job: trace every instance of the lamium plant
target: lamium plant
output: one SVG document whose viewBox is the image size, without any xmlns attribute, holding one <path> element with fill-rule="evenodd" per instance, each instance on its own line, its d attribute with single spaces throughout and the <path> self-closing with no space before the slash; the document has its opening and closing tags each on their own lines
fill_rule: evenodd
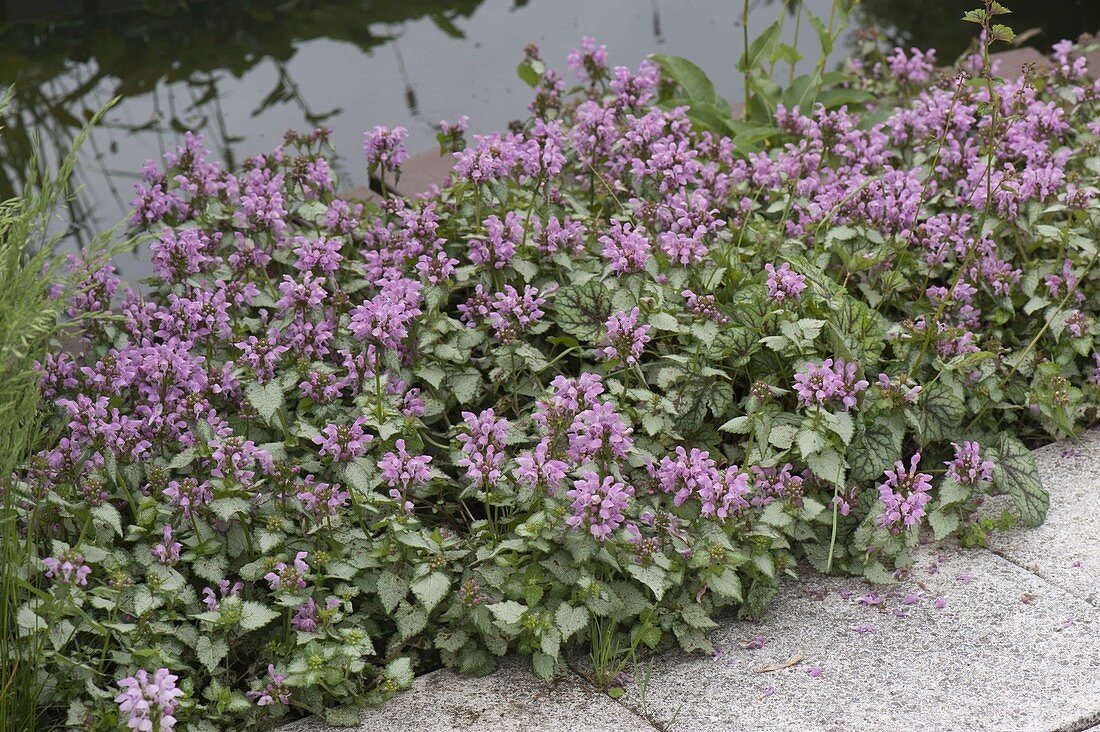
<svg viewBox="0 0 1100 732">
<path fill-rule="evenodd" d="M 1100 83 L 1090 79 L 1078 46 L 1058 44 L 1050 66 L 1003 82 L 983 52 L 962 59 L 958 73 L 936 71 L 932 54 L 871 45 L 795 105 L 757 95 L 750 123 L 718 113 L 711 83 L 687 61 L 662 56 L 633 69 L 608 66 L 606 49 L 588 38 L 568 59 L 579 83 L 572 89 L 529 48 L 520 73 L 536 88 L 528 119 L 508 133 L 466 137 L 466 120 L 442 125 L 441 145 L 455 160 L 449 182 L 413 199 L 393 193 L 405 154 L 403 129 L 375 128 L 365 136 L 368 165 L 391 182 L 373 202 L 345 200 L 324 155 L 328 131 L 288 135 L 285 144 L 231 172 L 211 161 L 197 136 L 143 171 L 131 225 L 147 236 L 154 279 L 124 286 L 110 265 L 70 262 L 86 283 L 67 306 L 72 316 L 92 313 L 39 368 L 57 436 L 7 486 L 19 496 L 21 528 L 39 552 L 21 576 L 42 576 L 44 589 L 19 611 L 20 632 L 43 639 L 42 700 L 67 727 L 83 729 L 261 729 L 309 712 L 353 722 L 358 702 L 380 702 L 432 667 L 485 675 L 511 650 L 529 656 L 535 673 L 550 679 L 570 656 L 592 648 L 602 680 L 618 649 L 711 650 L 707 635 L 721 613 L 760 614 L 783 577 L 812 569 L 891 582 L 919 542 L 954 535 L 977 542 L 990 527 L 972 515 L 991 495 L 1008 495 L 1006 522 L 1040 523 L 1048 503 L 1028 448 L 1096 421 L 1100 361 L 1096 348 Z"/>
</svg>

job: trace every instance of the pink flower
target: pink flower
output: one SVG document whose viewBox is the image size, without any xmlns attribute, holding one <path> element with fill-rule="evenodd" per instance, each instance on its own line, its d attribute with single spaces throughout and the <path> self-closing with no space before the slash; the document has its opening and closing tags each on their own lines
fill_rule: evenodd
<svg viewBox="0 0 1100 732">
<path fill-rule="evenodd" d="M 430 456 L 413 456 L 406 449 L 405 439 L 398 439 L 395 443 L 396 452 L 391 451 L 384 454 L 377 464 L 382 474 L 382 478 L 390 487 L 390 495 L 406 513 L 412 514 L 413 504 L 407 498 L 409 490 L 413 487 L 425 484 L 430 480 Z"/>
<path fill-rule="evenodd" d="M 648 333 L 650 327 L 647 323 L 637 327 L 639 308 L 635 307 L 628 313 L 620 311 L 610 316 L 606 322 L 607 334 L 602 354 L 609 360 L 618 360 L 628 366 L 633 366 L 639 363 L 645 346 L 650 340 Z"/>
<path fill-rule="evenodd" d="M 920 453 L 912 455 L 908 471 L 900 460 L 895 463 L 895 470 L 886 470 L 887 480 L 879 486 L 879 499 L 885 508 L 875 521 L 876 526 L 890 528 L 894 534 L 918 525 L 925 514 L 925 506 L 931 499 L 931 475 L 920 473 L 917 469 L 920 459 Z"/>
<path fill-rule="evenodd" d="M 804 276 L 791 270 L 789 263 L 784 262 L 777 271 L 771 263 L 765 264 L 765 269 L 768 273 L 767 285 L 769 298 L 776 302 L 782 302 L 789 299 L 799 301 L 802 293 L 806 286 Z"/>
<path fill-rule="evenodd" d="M 384 170 L 397 171 L 408 157 L 404 142 L 407 136 L 407 129 L 403 127 L 396 127 L 392 130 L 382 126 L 375 126 L 371 131 L 364 133 L 364 150 L 368 167 L 372 171 L 380 167 Z"/>
<path fill-rule="evenodd" d="M 92 571 L 90 567 L 85 564 L 85 558 L 71 549 L 66 551 L 57 557 L 46 557 L 41 560 L 46 568 L 45 576 L 62 584 L 86 586 L 88 577 Z"/>
<path fill-rule="evenodd" d="M 309 556 L 307 551 L 298 551 L 291 567 L 283 562 L 278 562 L 275 566 L 274 570 L 264 575 L 264 579 L 268 581 L 272 590 L 285 589 L 292 592 L 305 589 L 307 585 L 306 581 L 310 568 L 305 560 Z"/>
<path fill-rule="evenodd" d="M 604 541 L 624 523 L 624 514 L 630 499 L 634 494 L 634 489 L 608 475 L 601 480 L 596 472 L 586 471 L 582 477 L 574 482 L 574 487 L 566 493 L 573 501 L 572 506 L 574 514 L 566 519 L 567 524 L 573 528 L 586 527 L 597 540 Z"/>
<path fill-rule="evenodd" d="M 291 691 L 285 684 L 285 675 L 276 672 L 274 665 L 268 664 L 268 678 L 262 689 L 246 692 L 246 696 L 255 700 L 258 706 L 272 705 L 277 702 L 284 705 L 288 704 L 291 696 Z"/>
<path fill-rule="evenodd" d="M 121 713 L 128 716 L 125 725 L 135 732 L 169 732 L 174 729 L 176 722 L 174 712 L 184 692 L 176 687 L 178 677 L 165 668 L 160 668 L 152 676 L 145 670 L 138 670 L 135 675 L 121 679 L 117 685 L 123 690 L 114 698 Z"/>
</svg>

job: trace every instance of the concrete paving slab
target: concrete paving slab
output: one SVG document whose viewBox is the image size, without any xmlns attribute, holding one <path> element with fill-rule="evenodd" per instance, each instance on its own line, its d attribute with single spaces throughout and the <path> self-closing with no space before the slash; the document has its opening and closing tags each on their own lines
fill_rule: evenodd
<svg viewBox="0 0 1100 732">
<path fill-rule="evenodd" d="M 443 187 L 449 179 L 455 161 L 452 155 L 440 156 L 438 149 L 421 152 L 411 156 L 402 166 L 401 175 L 396 185 L 401 194 L 410 197 L 428 191 L 433 184 Z"/>
<path fill-rule="evenodd" d="M 654 728 L 644 720 L 588 685 L 571 671 L 549 684 L 536 677 L 521 659 L 508 659 L 495 674 L 480 678 L 460 676 L 448 670 L 440 670 L 418 678 L 409 691 L 398 695 L 381 707 L 364 709 L 357 732 L 459 732 L 545 732 L 595 730 L 613 730 L 617 732 L 654 732 Z M 279 728 L 279 732 L 339 732 L 348 728 L 330 727 L 315 717 Z"/>
<path fill-rule="evenodd" d="M 1049 512 L 1043 525 L 1034 529 L 1020 529 L 991 536 L 991 548 L 1009 560 L 1036 573 L 1056 585 L 1100 607 L 1100 430 L 1092 430 L 1083 434 L 1079 443 L 1060 442 L 1038 449 L 1034 453 L 1043 483 L 1051 495 Z M 994 502 L 992 507 L 1000 507 L 1000 503 Z"/>
<path fill-rule="evenodd" d="M 914 571 L 889 593 L 859 581 L 815 575 L 786 584 L 761 623 L 730 622 L 712 636 L 721 655 L 715 659 L 676 653 L 654 661 L 643 698 L 638 688 L 630 689 L 623 702 L 659 725 L 675 718 L 674 730 L 948 730 L 1030 730 L 1047 732 L 1081 730 L 1100 722 L 1100 610 L 992 553 L 926 550 Z M 757 651 L 743 647 L 761 635 L 765 645 Z M 793 661 L 790 667 L 766 673 L 756 670 Z"/>
</svg>

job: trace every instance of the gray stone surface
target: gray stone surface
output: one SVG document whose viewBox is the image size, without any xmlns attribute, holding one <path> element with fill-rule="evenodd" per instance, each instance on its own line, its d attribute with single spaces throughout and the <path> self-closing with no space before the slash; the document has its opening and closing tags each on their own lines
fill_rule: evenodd
<svg viewBox="0 0 1100 732">
<path fill-rule="evenodd" d="M 912 574 L 894 589 L 920 596 L 911 606 L 896 594 L 885 601 L 885 608 L 861 606 L 856 598 L 870 586 L 849 579 L 814 577 L 786 584 L 761 623 L 729 622 L 712 636 L 724 656 L 715 659 L 677 654 L 657 659 L 647 682 L 644 704 L 639 689 L 631 689 L 624 703 L 658 724 L 676 718 L 676 730 L 1031 730 L 1048 732 L 1084 729 L 1100 721 L 1100 610 L 992 553 L 946 551 L 942 563 L 927 549 Z M 756 674 L 757 669 L 786 661 L 799 654 L 805 659 L 788 669 Z M 762 634 L 767 642 L 762 650 L 743 650 L 741 641 Z M 857 593 L 845 601 L 838 593 L 843 589 Z M 858 633 L 860 624 L 873 625 L 873 632 Z M 947 599 L 942 610 L 934 607 L 936 597 Z M 821 675 L 813 678 L 807 670 L 820 665 Z M 908 617 L 895 617 L 894 610 L 908 610 Z M 824 599 L 815 599 L 814 591 L 825 591 Z"/>
<path fill-rule="evenodd" d="M 653 727 L 607 696 L 596 691 L 571 672 L 549 684 L 535 677 L 522 660 L 510 659 L 495 673 L 483 678 L 463 677 L 447 670 L 433 672 L 417 679 L 409 691 L 398 695 L 381 707 L 363 710 L 359 732 L 450 732 L 455 731 L 518 732 L 613 730 L 617 732 L 655 732 Z M 339 732 L 314 717 L 280 728 L 279 732 Z"/>
<path fill-rule="evenodd" d="M 1034 454 L 1044 485 L 1051 494 L 1050 507 L 1045 524 L 1035 529 L 1021 529 L 993 535 L 990 547 L 1013 562 L 1036 573 L 1056 585 L 1100 607 L 1100 429 L 1083 433 L 1080 443 L 1058 443 L 1036 450 Z"/>
</svg>

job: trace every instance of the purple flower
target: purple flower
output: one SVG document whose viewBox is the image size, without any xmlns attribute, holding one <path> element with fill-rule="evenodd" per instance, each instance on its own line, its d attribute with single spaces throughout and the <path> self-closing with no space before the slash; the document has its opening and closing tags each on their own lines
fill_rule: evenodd
<svg viewBox="0 0 1100 732">
<path fill-rule="evenodd" d="M 246 692 L 246 696 L 256 701 L 257 706 L 271 705 L 277 702 L 284 705 L 288 704 L 291 696 L 291 692 L 284 682 L 285 675 L 276 672 L 274 665 L 268 664 L 268 679 L 261 689 Z"/>
<path fill-rule="evenodd" d="M 760 650 L 764 648 L 766 644 L 766 638 L 762 635 L 759 634 L 750 638 L 740 642 L 741 647 L 746 650 Z"/>
<path fill-rule="evenodd" d="M 548 496 L 552 496 L 564 480 L 568 465 L 562 461 L 550 458 L 549 439 L 544 437 L 536 446 L 534 450 L 520 454 L 516 459 L 518 467 L 515 473 L 517 481 L 533 488 L 542 488 Z"/>
<path fill-rule="evenodd" d="M 807 406 L 815 405 L 828 406 L 838 402 L 842 411 L 847 411 L 857 404 L 857 395 L 868 388 L 869 384 L 866 380 L 857 380 L 856 374 L 858 366 L 854 363 L 848 363 L 838 358 L 834 363 L 833 359 L 826 359 L 820 366 L 809 361 L 804 372 L 796 374 L 794 389 L 798 393 L 800 402 Z"/>
<path fill-rule="evenodd" d="M 341 489 L 340 484 L 316 481 L 314 475 L 306 475 L 303 484 L 296 492 L 296 497 L 306 512 L 318 519 L 335 516 L 347 503 L 350 498 L 350 492 Z"/>
<path fill-rule="evenodd" d="M 607 50 L 605 45 L 597 45 L 593 38 L 585 36 L 581 40 L 581 49 L 574 49 L 569 52 L 567 60 L 568 67 L 583 81 L 594 83 L 607 77 L 608 73 Z"/>
<path fill-rule="evenodd" d="M 484 222 L 487 234 L 485 238 L 470 239 L 468 243 L 468 256 L 473 263 L 499 269 L 510 263 L 514 256 L 517 248 L 523 240 L 524 234 L 520 218 L 514 211 L 508 211 L 503 221 L 496 215 L 489 216 Z"/>
<path fill-rule="evenodd" d="M 719 324 L 723 324 L 728 323 L 729 319 L 718 310 L 716 300 L 714 295 L 698 295 L 690 290 L 684 290 L 680 293 L 687 301 L 687 306 L 695 315 L 712 321 Z"/>
<path fill-rule="evenodd" d="M 982 459 L 980 451 L 980 445 L 976 442 L 969 441 L 962 444 L 952 443 L 955 453 L 955 458 L 945 463 L 947 467 L 946 475 L 958 485 L 973 485 L 979 482 L 992 482 L 995 465 L 992 461 Z"/>
<path fill-rule="evenodd" d="M 218 582 L 220 594 L 220 598 L 211 587 L 204 587 L 203 592 L 204 597 L 203 601 L 210 611 L 216 611 L 220 609 L 220 601 L 228 597 L 232 597 L 239 596 L 243 588 L 243 583 L 239 581 L 231 584 L 228 579 L 223 579 Z"/>
<path fill-rule="evenodd" d="M 151 552 L 152 556 L 158 560 L 161 564 L 168 565 L 173 564 L 179 560 L 182 547 L 181 543 L 173 540 L 173 535 L 171 525 L 165 525 L 163 528 L 163 543 L 156 545 Z"/>
<path fill-rule="evenodd" d="M 908 471 L 900 460 L 895 463 L 895 470 L 886 470 L 887 480 L 878 487 L 879 499 L 885 510 L 874 519 L 876 526 L 890 528 L 894 534 L 918 525 L 925 514 L 925 506 L 931 499 L 931 476 L 916 470 L 920 460 L 920 454 L 916 452 L 911 458 Z"/>
<path fill-rule="evenodd" d="M 946 606 L 947 602 L 946 598 L 941 596 L 935 599 L 933 604 L 936 609 L 942 609 Z"/>
<path fill-rule="evenodd" d="M 213 494 L 208 481 L 199 482 L 195 477 L 186 477 L 181 481 L 171 481 L 162 493 L 169 501 L 170 506 L 181 511 L 185 519 L 190 519 L 193 511 L 200 507 L 208 505 L 213 501 Z"/>
<path fill-rule="evenodd" d="M 630 499 L 634 494 L 634 489 L 610 476 L 606 476 L 601 480 L 597 473 L 587 470 L 582 477 L 574 481 L 574 487 L 566 493 L 572 500 L 573 515 L 566 519 L 567 524 L 574 528 L 587 527 L 593 537 L 600 541 L 606 541 L 614 531 L 622 525 L 625 519 L 623 513 L 626 509 Z"/>
<path fill-rule="evenodd" d="M 573 420 L 568 436 L 569 444 L 568 453 L 571 460 L 577 464 L 598 459 L 609 460 L 612 456 L 624 460 L 633 444 L 632 429 L 626 425 L 611 403 L 600 403 L 581 412 Z"/>
<path fill-rule="evenodd" d="M 492 311 L 488 318 L 489 325 L 493 328 L 495 337 L 503 342 L 509 342 L 515 340 L 517 336 L 537 324 L 545 312 L 539 308 L 545 303 L 544 298 L 540 297 L 537 289 L 525 284 L 522 296 L 512 285 L 506 285 L 504 291 L 496 293 L 491 304 Z"/>
<path fill-rule="evenodd" d="M 765 269 L 768 273 L 767 284 L 769 298 L 776 302 L 782 302 L 789 299 L 799 301 L 801 300 L 801 294 L 806 286 L 804 276 L 791 270 L 789 263 L 784 262 L 777 271 L 771 263 L 765 264 Z"/>
<path fill-rule="evenodd" d="M 466 476 L 472 484 L 482 489 L 493 488 L 501 476 L 504 457 L 504 449 L 509 427 L 508 422 L 503 419 L 497 420 L 493 409 L 489 408 L 477 415 L 470 412 L 462 412 L 467 432 L 458 434 L 457 438 L 462 444 L 463 456 L 456 465 L 467 468 Z"/>
<path fill-rule="evenodd" d="M 373 436 L 366 433 L 364 428 L 367 423 L 365 417 L 359 417 L 351 423 L 341 425 L 331 424 L 327 425 L 321 430 L 321 434 L 313 438 L 313 442 L 320 446 L 320 455 L 329 456 L 334 462 L 347 463 L 365 454 L 368 444 L 373 440 Z"/>
<path fill-rule="evenodd" d="M 388 349 L 398 349 L 408 336 L 408 326 L 422 314 L 420 307 L 422 286 L 419 281 L 400 278 L 385 281 L 377 295 L 356 307 L 352 312 L 349 329 L 358 340 L 376 344 Z"/>
<path fill-rule="evenodd" d="M 117 685 L 123 690 L 114 698 L 121 713 L 128 716 L 125 725 L 136 732 L 169 732 L 174 729 L 176 722 L 174 714 L 179 698 L 183 696 L 183 691 L 175 686 L 179 677 L 160 667 L 153 675 L 142 669 L 133 676 L 122 678 Z"/>
<path fill-rule="evenodd" d="M 857 597 L 856 603 L 866 607 L 881 606 L 885 603 L 885 597 L 875 592 L 868 592 Z"/>
<path fill-rule="evenodd" d="M 779 468 L 763 468 L 755 466 L 751 467 L 754 478 L 754 491 L 751 501 L 753 505 L 759 508 L 781 499 L 801 495 L 804 478 L 792 473 L 793 466 L 788 463 Z"/>
<path fill-rule="evenodd" d="M 370 131 L 364 133 L 364 150 L 368 167 L 372 171 L 380 167 L 384 170 L 397 171 L 408 157 L 404 142 L 407 136 L 407 129 L 403 127 L 396 127 L 392 130 L 382 126 L 376 126 Z"/>
<path fill-rule="evenodd" d="M 390 495 L 406 513 L 412 514 L 413 504 L 408 499 L 409 490 L 415 486 L 427 484 L 431 474 L 429 465 L 432 459 L 430 456 L 413 456 L 406 449 L 405 439 L 398 439 L 395 443 L 396 452 L 391 451 L 384 454 L 377 464 L 383 479 L 390 487 Z"/>
<path fill-rule="evenodd" d="M 306 581 L 310 568 L 306 561 L 309 555 L 307 551 L 298 551 L 291 567 L 284 562 L 279 562 L 275 565 L 274 570 L 264 575 L 264 579 L 269 582 L 271 590 L 285 589 L 292 592 L 305 589 L 307 585 Z"/>
<path fill-rule="evenodd" d="M 61 584 L 86 586 L 88 577 L 92 571 L 90 567 L 85 564 L 85 560 L 83 556 L 70 549 L 55 557 L 46 557 L 41 560 L 46 568 L 45 576 Z"/>
<path fill-rule="evenodd" d="M 648 333 L 650 327 L 647 323 L 637 327 L 639 308 L 635 307 L 628 313 L 621 311 L 612 314 L 605 323 L 608 332 L 602 353 L 609 360 L 618 360 L 629 366 L 633 366 L 638 363 L 644 351 L 644 347 L 650 340 Z"/>
<path fill-rule="evenodd" d="M 807 668 L 806 672 L 810 677 L 815 678 L 819 677 L 824 673 L 820 665 L 814 664 Z"/>
<path fill-rule="evenodd" d="M 620 275 L 644 271 L 650 259 L 650 246 L 644 227 L 638 226 L 632 230 L 631 224 L 612 220 L 610 234 L 599 237 L 599 241 L 603 246 L 602 254 L 610 263 L 611 270 Z"/>
</svg>

